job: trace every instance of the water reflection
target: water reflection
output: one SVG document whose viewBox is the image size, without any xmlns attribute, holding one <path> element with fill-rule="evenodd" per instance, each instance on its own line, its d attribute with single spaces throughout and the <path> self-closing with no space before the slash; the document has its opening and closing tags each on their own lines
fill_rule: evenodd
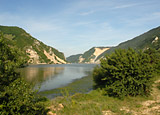
<svg viewBox="0 0 160 115">
<path fill-rule="evenodd" d="M 40 85 L 40 91 L 42 91 L 54 89 L 65 85 L 72 82 L 73 80 L 81 78 L 87 75 L 89 71 L 90 73 L 95 65 L 87 64 L 68 64 L 70 65 L 64 64 L 66 65 L 32 65 L 25 68 L 20 69 L 21 76 L 25 77 L 26 80 L 30 82 L 37 84 L 35 85 Z"/>
<path fill-rule="evenodd" d="M 46 80 L 52 78 L 50 77 L 54 77 L 58 74 L 62 72 L 63 72 L 64 68 L 62 67 L 50 67 L 40 68 L 39 66 L 35 67 L 29 67 L 31 66 L 24 68 L 20 70 L 21 76 L 22 76 L 28 81 L 34 83 L 40 83 Z"/>
</svg>

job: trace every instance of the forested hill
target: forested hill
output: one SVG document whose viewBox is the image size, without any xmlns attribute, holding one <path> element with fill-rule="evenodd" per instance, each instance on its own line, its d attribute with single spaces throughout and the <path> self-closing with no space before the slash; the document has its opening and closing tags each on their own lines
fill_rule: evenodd
<svg viewBox="0 0 160 115">
<path fill-rule="evenodd" d="M 160 26 L 158 27 L 153 29 L 147 32 L 132 39 L 125 42 L 119 44 L 118 46 L 110 48 L 110 49 L 102 53 L 98 58 L 99 59 L 108 53 L 110 53 L 114 51 L 116 49 L 120 49 L 118 48 L 125 49 L 126 49 L 130 47 L 130 48 L 137 49 L 141 49 L 143 50 L 148 48 L 152 48 L 159 49 L 160 47 Z"/>
<path fill-rule="evenodd" d="M 27 57 L 27 59 L 28 63 L 35 64 L 40 64 L 44 63 L 45 64 L 59 64 L 66 63 L 64 54 L 56 49 L 46 45 L 42 42 L 31 36 L 31 35 L 21 28 L 17 27 L 5 26 L 0 26 L 0 30 L 3 34 L 6 39 L 7 39 L 8 43 L 8 45 L 17 47 L 19 49 L 23 52 L 25 57 Z"/>
</svg>

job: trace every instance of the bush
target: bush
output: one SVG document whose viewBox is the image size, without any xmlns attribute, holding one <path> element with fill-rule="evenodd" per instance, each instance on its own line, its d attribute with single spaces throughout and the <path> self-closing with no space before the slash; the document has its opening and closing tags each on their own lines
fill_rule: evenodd
<svg viewBox="0 0 160 115">
<path fill-rule="evenodd" d="M 13 49 L 15 48 L 10 48 L 7 44 L 5 40 L 5 38 L 3 38 L 3 34 L 1 32 L 0 35 L 0 91 L 3 91 L 4 89 L 4 87 L 9 86 L 10 82 L 11 83 L 19 77 L 18 75 L 19 74 L 15 72 L 15 69 L 21 65 L 22 63 L 20 62 L 22 62 L 20 58 L 19 59 L 19 54 L 17 54 L 18 52 Z"/>
<path fill-rule="evenodd" d="M 160 66 L 160 57 L 159 59 L 160 55 L 160 49 L 156 50 L 157 49 L 148 48 L 150 49 L 145 50 L 145 54 L 146 53 L 150 56 L 151 60 L 151 64 L 153 65 L 155 73 L 160 74 L 160 68 L 159 70 Z"/>
<path fill-rule="evenodd" d="M 20 55 L 15 48 L 11 47 L 7 45 L 2 33 L 0 33 L 0 115 L 40 115 L 38 114 L 44 115 L 48 112 L 47 111 L 45 108 L 45 107 L 41 101 L 41 97 L 37 95 L 37 92 L 33 90 L 33 86 L 25 82 L 19 75 L 16 71 L 16 69 L 22 65 L 24 64 Z"/>
<path fill-rule="evenodd" d="M 1 104 L 0 110 L 0 114 L 3 115 L 8 115 L 6 114 L 13 115 L 45 115 L 47 111 L 45 108 L 44 103 L 42 101 L 38 101 L 43 97 L 38 96 L 36 91 L 33 90 L 31 85 L 27 83 L 21 79 L 19 78 L 10 84 L 9 86 L 5 87 L 5 91 L 0 93 L 0 106 Z"/>
<path fill-rule="evenodd" d="M 141 95 L 147 95 L 150 93 L 151 89 L 152 79 L 153 67 L 151 64 L 151 59 L 149 55 L 140 51 L 137 52 L 130 48 L 129 50 L 121 49 L 117 50 L 109 56 L 107 56 L 103 59 L 101 61 L 100 67 L 96 67 L 93 72 L 93 79 L 95 83 L 94 87 L 103 89 L 107 95 L 117 97 L 123 98 L 124 96 L 128 96 L 128 95 L 132 96 Z"/>
</svg>

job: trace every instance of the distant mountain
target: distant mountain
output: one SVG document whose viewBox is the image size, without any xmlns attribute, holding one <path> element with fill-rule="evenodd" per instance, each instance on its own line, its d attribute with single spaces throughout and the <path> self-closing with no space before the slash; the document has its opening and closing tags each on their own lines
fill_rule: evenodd
<svg viewBox="0 0 160 115">
<path fill-rule="evenodd" d="M 121 43 L 118 46 L 114 47 L 94 47 L 87 51 L 83 54 L 73 55 L 67 58 L 67 61 L 71 63 L 98 63 L 100 59 L 104 57 L 104 56 L 113 52 L 114 52 L 115 49 L 120 49 L 118 48 L 125 49 L 132 48 L 136 50 L 140 49 L 142 50 L 146 50 L 144 49 L 150 48 L 159 49 L 160 47 L 160 27 L 156 27 L 158 28 L 155 28 L 147 32 L 132 39 Z"/>
<path fill-rule="evenodd" d="M 112 52 L 116 49 L 120 49 L 118 48 L 124 49 L 128 49 L 129 47 L 135 49 L 135 50 L 137 49 L 141 49 L 143 50 L 148 48 L 152 48 L 159 49 L 160 47 L 160 27 L 156 27 L 158 28 L 155 28 L 147 32 L 132 39 L 125 42 L 119 44 L 118 46 L 110 48 L 110 49 L 104 52 L 96 58 L 99 59 L 103 57 L 103 56 Z"/>
<path fill-rule="evenodd" d="M 67 61 L 71 63 L 99 63 L 99 60 L 96 58 L 104 52 L 110 49 L 110 47 L 94 47 L 90 49 L 83 54 L 81 54 L 73 55 L 67 58 Z"/>
<path fill-rule="evenodd" d="M 28 63 L 35 64 L 59 64 L 66 63 L 65 57 L 63 53 L 58 51 L 57 49 L 51 47 L 46 45 L 42 42 L 33 37 L 24 30 L 22 28 L 16 27 L 4 26 L 0 26 L 0 30 L 4 35 L 4 36 L 8 41 L 8 45 L 13 45 L 14 42 L 14 46 L 21 50 L 24 54 L 25 58 L 26 56 L 28 60 Z"/>
<path fill-rule="evenodd" d="M 79 57 L 83 55 L 82 54 L 78 54 L 76 55 L 72 55 L 66 58 L 67 62 L 74 63 L 79 63 Z"/>
</svg>

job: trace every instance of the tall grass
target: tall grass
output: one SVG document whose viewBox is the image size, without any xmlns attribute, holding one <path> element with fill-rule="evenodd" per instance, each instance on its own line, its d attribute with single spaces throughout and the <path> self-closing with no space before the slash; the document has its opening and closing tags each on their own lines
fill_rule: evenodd
<svg viewBox="0 0 160 115">
<path fill-rule="evenodd" d="M 56 111 L 52 111 L 58 114 L 56 115 L 101 115 L 106 112 L 112 113 L 116 113 L 121 115 L 126 113 L 122 108 L 126 106 L 126 104 L 129 108 L 129 109 L 137 111 L 141 106 L 140 103 L 143 101 L 147 100 L 152 97 L 132 97 L 127 97 L 126 99 L 122 100 L 116 98 L 105 96 L 102 94 L 103 92 L 99 90 L 96 90 L 92 91 L 88 94 L 84 94 L 78 93 L 72 96 L 70 95 L 69 94 L 67 90 L 63 90 L 63 97 L 58 97 L 49 102 L 50 106 L 52 105 L 56 105 L 61 104 L 65 107 L 63 109 Z M 129 114 L 131 113 L 129 112 L 127 113 Z"/>
</svg>

